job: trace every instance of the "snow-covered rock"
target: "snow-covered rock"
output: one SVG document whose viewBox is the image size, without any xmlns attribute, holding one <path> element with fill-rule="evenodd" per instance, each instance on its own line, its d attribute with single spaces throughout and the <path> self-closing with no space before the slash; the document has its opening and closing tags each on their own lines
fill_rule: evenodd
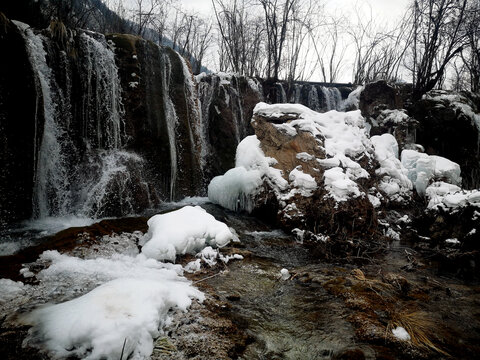
<svg viewBox="0 0 480 360">
<path fill-rule="evenodd" d="M 167 260 L 174 261 L 177 254 L 195 253 L 208 245 L 222 247 L 235 238 L 234 235 L 227 225 L 217 220 L 202 208 L 198 206 L 186 206 L 181 209 L 164 214 L 156 215 L 148 220 L 149 230 L 143 242 L 142 253 L 147 257 L 159 260 Z"/>
<path fill-rule="evenodd" d="M 330 219 L 333 213 L 341 217 L 344 210 L 348 212 L 355 209 L 361 212 L 354 226 L 359 228 L 376 223 L 370 218 L 373 214 L 373 207 L 368 198 L 364 184 L 374 175 L 375 159 L 374 147 L 368 137 L 364 120 L 359 111 L 317 113 L 302 105 L 294 104 L 277 104 L 271 105 L 260 103 L 255 107 L 252 125 L 256 134 L 244 139 L 237 148 L 236 167 L 213 179 L 209 186 L 209 196 L 210 200 L 232 210 L 254 211 L 263 216 L 270 214 L 288 230 L 328 223 L 324 219 Z M 317 231 L 328 232 L 328 229 L 314 229 Z"/>
</svg>

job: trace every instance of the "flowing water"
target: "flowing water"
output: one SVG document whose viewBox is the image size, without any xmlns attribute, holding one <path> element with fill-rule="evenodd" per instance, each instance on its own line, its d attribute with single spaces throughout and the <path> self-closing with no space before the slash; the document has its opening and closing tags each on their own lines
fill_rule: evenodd
<svg viewBox="0 0 480 360">
<path fill-rule="evenodd" d="M 349 314 L 342 301 L 329 294 L 321 285 L 305 284 L 294 279 L 280 280 L 280 270 L 286 267 L 294 277 L 296 270 L 316 262 L 308 250 L 282 231 L 273 229 L 250 217 L 223 211 L 212 205 L 204 204 L 208 211 L 229 224 L 237 231 L 244 246 L 252 254 L 241 261 L 229 264 L 227 273 L 209 279 L 207 284 L 214 288 L 220 299 L 231 303 L 231 314 L 236 323 L 245 330 L 252 340 L 240 358 L 245 359 L 330 359 L 335 355 L 353 349 L 361 349 L 368 359 L 374 359 L 375 350 L 367 344 L 359 343 L 355 338 L 355 332 L 351 324 L 345 319 Z M 332 265 L 324 264 L 321 268 L 328 269 Z"/>
</svg>

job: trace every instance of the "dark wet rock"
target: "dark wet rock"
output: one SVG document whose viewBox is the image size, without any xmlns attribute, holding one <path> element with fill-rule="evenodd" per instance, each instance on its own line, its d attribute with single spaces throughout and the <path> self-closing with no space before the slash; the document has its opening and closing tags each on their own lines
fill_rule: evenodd
<svg viewBox="0 0 480 360">
<path fill-rule="evenodd" d="M 367 84 L 361 93 L 359 107 L 363 116 L 367 118 L 370 117 L 376 118 L 383 110 L 403 109 L 408 107 L 411 88 L 409 85 L 397 84 L 391 84 L 383 80 L 381 80 L 376 82 Z"/>
<path fill-rule="evenodd" d="M 453 273 L 468 279 L 478 279 L 478 267 L 480 263 L 480 237 L 479 224 L 480 212 L 478 207 L 472 206 L 467 206 L 455 210 L 433 209 L 425 212 L 415 220 L 414 225 L 418 232 L 421 238 L 417 238 L 418 249 L 430 255 L 434 261 L 438 263 L 440 270 L 449 273 Z"/>
<path fill-rule="evenodd" d="M 164 48 L 138 37 L 124 34 L 114 34 L 106 37 L 115 43 L 115 60 L 119 68 L 119 73 L 122 84 L 125 113 L 125 125 L 128 138 L 127 148 L 141 154 L 148 162 L 149 177 L 154 179 L 153 183 L 163 200 L 176 199 L 201 193 L 203 186 L 200 162 L 200 142 L 199 135 L 195 130 L 198 126 L 199 117 L 196 101 L 196 95 L 188 85 L 194 83 L 190 70 L 185 71 L 186 62 L 175 52 L 168 48 Z M 172 166 L 176 167 L 177 173 L 176 179 L 172 179 Z M 176 164 L 172 164 L 172 150 L 177 154 Z M 172 144 L 175 148 L 171 149 Z"/>
<path fill-rule="evenodd" d="M 215 176 L 222 174 L 235 165 L 235 153 L 237 145 L 244 137 L 253 133 L 250 123 L 255 105 L 263 99 L 261 92 L 262 85 L 258 80 L 229 74 L 219 75 L 214 74 L 208 75 L 203 74 L 197 77 L 197 86 L 202 118 L 202 126 L 205 136 L 207 152 L 205 176 L 208 181 Z"/>
<path fill-rule="evenodd" d="M 30 217 L 33 213 L 31 208 L 34 174 L 35 145 L 41 137 L 41 125 L 43 121 L 43 116 L 37 109 L 43 105 L 43 99 L 35 92 L 35 75 L 31 67 L 24 40 L 16 26 L 0 12 L 0 48 L 3 54 L 0 58 L 0 176 L 0 228 L 10 223 Z"/>
<path fill-rule="evenodd" d="M 414 103 L 409 112 L 419 123 L 417 131 L 417 143 L 422 144 L 429 155 L 439 155 L 447 158 L 459 164 L 462 172 L 463 187 L 467 189 L 480 188 L 480 150 L 478 145 L 480 141 L 480 125 L 479 121 L 480 107 L 480 95 L 468 92 L 457 93 L 442 91 L 431 91 L 421 99 Z"/>
</svg>

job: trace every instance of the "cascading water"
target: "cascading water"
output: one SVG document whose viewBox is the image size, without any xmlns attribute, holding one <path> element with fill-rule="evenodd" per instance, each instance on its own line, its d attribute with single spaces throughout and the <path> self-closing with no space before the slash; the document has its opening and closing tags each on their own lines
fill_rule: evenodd
<svg viewBox="0 0 480 360">
<path fill-rule="evenodd" d="M 138 209 L 134 196 L 148 198 L 149 193 L 148 186 L 142 185 L 142 158 L 121 149 L 126 140 L 120 80 L 113 52 L 103 35 L 83 32 L 76 37 L 77 52 L 79 68 L 74 72 L 75 63 L 69 59 L 65 51 L 54 52 L 55 46 L 49 37 L 34 33 L 27 25 L 17 22 L 16 24 L 24 38 L 31 65 L 35 74 L 37 103 L 43 103 L 43 108 L 38 109 L 35 124 L 40 140 L 36 149 L 33 197 L 33 213 L 35 218 L 76 216 L 87 217 L 99 217 L 115 213 L 119 215 L 131 213 Z M 72 91 L 77 91 L 80 87 L 80 104 L 76 104 Z"/>
<path fill-rule="evenodd" d="M 308 94 L 308 104 L 307 106 L 311 109 L 315 111 L 320 111 L 321 109 L 319 98 L 316 86 L 315 85 L 311 85 Z"/>
<path fill-rule="evenodd" d="M 171 70 L 171 65 L 167 55 L 165 53 L 161 53 L 162 73 L 162 88 L 166 90 L 162 92 L 165 109 L 165 117 L 166 121 L 170 152 L 171 171 L 170 176 L 170 200 L 173 200 L 175 192 L 175 187 L 177 176 L 177 158 L 176 137 L 175 130 L 178 120 L 174 105 L 168 93 L 168 87 L 170 82 Z"/>
<path fill-rule="evenodd" d="M 82 104 L 83 124 L 82 135 L 87 142 L 98 147 L 108 149 L 117 149 L 121 147 L 123 142 L 125 125 L 123 119 L 124 111 L 122 103 L 120 78 L 118 76 L 118 71 L 115 61 L 114 52 L 109 47 L 103 35 L 96 34 L 96 38 L 91 34 L 85 33 L 80 33 L 80 48 L 82 52 L 83 65 L 82 78 Z"/>
<path fill-rule="evenodd" d="M 323 87 L 322 85 L 321 89 L 325 102 L 326 109 L 327 111 L 334 110 L 340 110 L 341 105 L 342 101 L 342 97 L 340 91 L 335 87 Z"/>
<path fill-rule="evenodd" d="M 37 98 L 41 96 L 43 103 L 43 115 L 44 119 L 43 134 L 39 146 L 35 147 L 36 156 L 34 177 L 33 208 L 35 217 L 45 217 L 51 215 L 54 209 L 61 213 L 69 207 L 70 199 L 68 188 L 68 173 L 64 149 L 62 149 L 62 140 L 66 135 L 66 131 L 59 122 L 59 116 L 57 106 L 53 99 L 56 86 L 51 68 L 47 64 L 46 58 L 47 54 L 44 48 L 43 36 L 34 34 L 28 25 L 19 22 L 15 23 L 24 37 L 31 64 L 36 76 Z M 36 131 L 38 134 L 39 119 L 35 119 Z"/>
</svg>

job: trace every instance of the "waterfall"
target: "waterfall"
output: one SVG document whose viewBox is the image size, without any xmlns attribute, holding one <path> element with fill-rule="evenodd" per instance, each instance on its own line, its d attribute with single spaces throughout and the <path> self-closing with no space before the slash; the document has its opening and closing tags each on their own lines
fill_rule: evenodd
<svg viewBox="0 0 480 360">
<path fill-rule="evenodd" d="M 322 85 L 321 89 L 325 102 L 326 111 L 335 110 L 340 110 L 342 102 L 342 97 L 340 91 L 335 87 L 323 87 Z"/>
<path fill-rule="evenodd" d="M 46 36 L 34 33 L 26 24 L 14 22 L 24 37 L 28 55 L 35 77 L 37 104 L 44 104 L 37 111 L 35 122 L 35 138 L 39 137 L 39 142 L 35 147 L 33 202 L 33 213 L 35 218 L 45 218 L 51 216 L 88 216 L 99 217 L 113 214 L 124 215 L 138 210 L 139 198 L 144 208 L 149 206 L 149 189 L 143 178 L 143 160 L 137 155 L 124 151 L 123 146 L 126 141 L 124 117 L 120 81 L 113 51 L 103 35 L 81 31 L 76 38 L 72 37 L 70 45 L 76 46 L 75 62 L 63 51 L 58 49 L 55 42 Z M 169 118 L 175 121 L 174 110 Z"/>
<path fill-rule="evenodd" d="M 316 86 L 315 85 L 311 85 L 308 94 L 308 101 L 307 106 L 311 109 L 315 111 L 320 111 L 321 109 L 319 98 Z"/>
<path fill-rule="evenodd" d="M 148 185 L 144 182 L 137 182 L 135 177 L 139 177 L 142 171 L 144 160 L 138 155 L 128 152 L 120 150 L 106 150 L 100 151 L 98 155 L 82 168 L 85 173 L 91 175 L 84 178 L 84 182 L 78 190 L 80 207 L 77 214 L 96 218 L 103 217 L 106 209 L 110 215 L 122 216 L 128 214 L 133 214 L 137 211 L 138 203 L 136 197 L 143 197 L 146 203 L 150 203 Z M 112 197 L 112 194 L 121 194 L 121 197 Z"/>
<path fill-rule="evenodd" d="M 36 146 L 36 159 L 34 176 L 33 207 L 35 217 L 45 217 L 57 212 L 61 213 L 67 210 L 71 201 L 68 190 L 68 174 L 65 154 L 61 143 L 66 134 L 60 122 L 57 106 L 53 99 L 54 91 L 57 87 L 55 83 L 52 70 L 48 65 L 46 59 L 47 54 L 44 48 L 43 36 L 34 34 L 28 25 L 19 22 L 15 22 L 24 38 L 31 65 L 36 75 L 36 84 L 37 100 L 40 95 L 43 101 L 43 115 L 44 119 L 43 132 L 40 144 Z M 36 132 L 37 135 L 40 121 L 37 116 L 35 120 Z"/>
<path fill-rule="evenodd" d="M 165 107 L 165 116 L 169 143 L 171 167 L 170 180 L 170 200 L 174 200 L 175 190 L 175 186 L 177 178 L 177 173 L 178 169 L 177 164 L 177 159 L 176 136 L 175 130 L 178 120 L 174 105 L 169 95 L 168 87 L 169 88 L 171 73 L 171 65 L 167 55 L 163 52 L 161 53 L 162 73 L 161 77 L 163 92 L 163 100 Z"/>
<path fill-rule="evenodd" d="M 113 51 L 109 47 L 103 35 L 95 34 L 98 39 L 94 38 L 92 34 L 80 33 L 80 48 L 82 51 L 82 57 L 84 69 L 82 73 L 84 76 L 82 94 L 83 109 L 82 113 L 84 117 L 83 122 L 84 126 L 83 133 L 84 138 L 91 141 L 99 147 L 109 149 L 117 149 L 121 147 L 122 143 L 123 133 L 125 125 L 123 119 L 124 112 L 122 102 L 120 81 Z"/>
</svg>

